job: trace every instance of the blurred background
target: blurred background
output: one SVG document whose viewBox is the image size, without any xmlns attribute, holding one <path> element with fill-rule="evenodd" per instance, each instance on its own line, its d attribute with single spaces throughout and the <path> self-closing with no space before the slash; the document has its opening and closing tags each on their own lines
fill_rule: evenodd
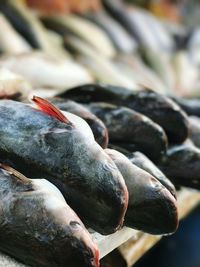
<svg viewBox="0 0 200 267">
<path fill-rule="evenodd" d="M 200 0 L 194 0 L 101 0 L 21 0 L 17 1 L 7 0 L 0 0 L 0 53 L 24 53 L 33 49 L 44 51 L 57 58 L 65 58 L 69 65 L 65 74 L 68 87 L 91 82 L 100 82 L 137 89 L 147 87 L 168 95 L 188 97 L 200 97 Z M 165 237 L 133 266 L 137 267 L 153 266 L 158 267 L 200 267 L 200 206 L 181 222 L 177 233 L 169 237 Z M 102 267 L 124 267 L 124 263 L 118 252 L 114 251 L 101 262 Z M 6 34 L 20 34 L 19 46 L 8 45 L 5 33 L 6 26 Z M 53 90 L 48 91 L 48 84 L 40 84 L 33 80 L 32 85 L 37 89 L 43 86 L 44 95 L 53 95 Z M 55 87 L 61 90 L 66 89 L 66 81 L 64 87 L 59 80 Z M 16 67 L 15 71 L 24 75 L 25 71 Z"/>
</svg>

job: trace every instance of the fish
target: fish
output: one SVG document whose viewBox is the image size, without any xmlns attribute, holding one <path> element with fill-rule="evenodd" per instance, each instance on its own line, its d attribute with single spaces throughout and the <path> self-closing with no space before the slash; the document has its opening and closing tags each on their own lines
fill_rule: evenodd
<svg viewBox="0 0 200 267">
<path fill-rule="evenodd" d="M 112 144 L 116 144 L 116 143 L 120 146 L 125 147 L 133 144 L 134 148 L 133 151 L 138 150 L 143 152 L 155 161 L 159 159 L 166 151 L 168 143 L 167 137 L 165 133 L 161 127 L 155 123 L 150 119 L 142 114 L 128 108 L 122 106 L 118 106 L 108 103 L 99 102 L 88 104 L 86 107 L 104 122 L 108 130 L 109 135 L 109 139 Z"/>
<path fill-rule="evenodd" d="M 195 116 L 200 117 L 200 99 L 196 98 L 187 98 L 175 97 L 173 96 L 172 98 L 186 113 L 191 116 Z"/>
<path fill-rule="evenodd" d="M 32 48 L 36 49 L 40 49 L 49 54 L 53 54 L 57 57 L 62 58 L 67 58 L 67 52 L 66 55 L 62 45 L 59 46 L 52 42 L 48 35 L 48 32 L 38 18 L 24 5 L 18 1 L 7 0 L 0 3 L 0 11 L 4 14 L 15 29 L 31 46 Z"/>
<path fill-rule="evenodd" d="M 200 118 L 196 116 L 189 116 L 190 131 L 190 135 L 189 136 L 192 141 L 195 145 L 196 146 L 199 148 L 200 148 Z"/>
<path fill-rule="evenodd" d="M 136 51 L 138 45 L 136 41 L 133 36 L 130 36 L 128 32 L 124 29 L 120 23 L 113 19 L 104 9 L 94 12 L 87 13 L 84 17 L 85 17 L 95 23 L 105 31 L 112 41 L 114 45 L 118 52 L 122 53 L 129 54 L 129 55 L 135 51 Z"/>
<path fill-rule="evenodd" d="M 107 149 L 105 150 L 113 160 L 122 174 L 125 180 L 129 193 L 129 202 L 127 211 L 125 216 L 124 225 L 128 227 L 136 229 L 152 234 L 156 235 L 163 234 L 167 234 L 175 232 L 178 226 L 178 219 L 177 204 L 176 200 L 172 194 L 153 176 L 147 172 L 141 169 L 135 165 L 125 156 L 121 153 L 115 150 Z"/>
<path fill-rule="evenodd" d="M 3 14 L 0 11 L 0 47 L 2 52 L 7 53 L 19 53 L 28 52 L 32 50 L 31 46 L 28 43 L 13 27 Z"/>
<path fill-rule="evenodd" d="M 6 98 L 18 100 L 26 99 L 30 93 L 32 89 L 32 86 L 22 77 L 4 68 L 0 68 L 0 99 Z"/>
<path fill-rule="evenodd" d="M 128 31 L 128 33 L 134 37 L 141 47 L 145 47 L 152 50 L 161 52 L 162 51 L 172 52 L 175 45 L 173 40 L 171 36 L 160 21 L 154 16 L 149 12 L 143 9 L 140 9 L 135 6 L 133 7 L 129 5 L 125 5 L 123 1 L 119 0 L 111 1 L 113 0 L 103 0 L 103 5 L 108 12 Z M 148 31 L 145 30 L 148 28 Z"/>
<path fill-rule="evenodd" d="M 176 190 L 174 185 L 154 163 L 142 153 L 138 151 L 134 152 L 128 157 L 131 162 L 135 165 L 151 174 L 154 177 L 165 187 L 166 187 L 171 194 L 176 198 Z"/>
<path fill-rule="evenodd" d="M 80 104 L 70 100 L 66 100 L 59 98 L 53 98 L 49 100 L 60 109 L 64 111 L 67 111 L 76 115 L 80 117 L 86 121 L 90 127 L 93 133 L 96 142 L 103 148 L 107 148 L 108 144 L 108 131 L 105 125 L 102 120 L 101 120 L 87 109 L 87 108 Z"/>
<path fill-rule="evenodd" d="M 0 100 L 0 136 L 1 140 L 0 151 L 0 159 L 11 166 L 16 168 L 25 175 L 31 178 L 43 177 L 53 183 L 61 191 L 70 207 L 74 210 L 81 219 L 85 225 L 102 234 L 109 234 L 114 232 L 121 227 L 128 204 L 128 192 L 125 183 L 121 174 L 112 160 L 95 141 L 91 130 L 85 121 L 73 114 L 61 112 L 59 109 L 46 100 L 35 96 L 33 99 L 34 107 L 23 103 L 10 100 Z"/>
<path fill-rule="evenodd" d="M 61 92 L 69 87 L 87 83 L 93 81 L 93 79 L 88 71 L 83 67 L 74 61 L 57 58 L 53 55 L 50 55 L 44 52 L 34 51 L 27 53 L 23 53 L 16 55 L 5 55 L 0 58 L 0 67 L 6 68 L 15 73 L 22 76 L 35 88 L 42 88 L 57 89 L 57 93 Z"/>
<path fill-rule="evenodd" d="M 55 31 L 65 37 L 67 35 L 70 33 L 81 39 L 90 45 L 96 52 L 101 54 L 107 58 L 111 58 L 115 56 L 116 52 L 116 51 L 111 41 L 105 32 L 97 25 L 96 25 L 83 17 L 78 16 L 74 14 L 68 14 L 67 16 L 65 15 L 59 14 L 61 15 L 54 15 L 45 17 L 42 17 L 42 21 L 46 27 L 50 29 Z"/>
<path fill-rule="evenodd" d="M 79 218 L 66 202 L 61 193 L 56 187 L 45 179 L 30 179 L 8 166 L 0 163 L 0 191 L 1 205 L 0 250 L 7 254 L 28 265 L 33 266 L 48 266 L 52 267 L 71 266 L 77 267 L 81 266 L 90 267 L 99 267 L 99 252 L 97 246 L 93 242 L 89 233 Z"/>
<path fill-rule="evenodd" d="M 168 149 L 166 155 L 158 166 L 167 177 L 176 185 L 180 186 L 184 186 L 196 189 L 200 189 L 200 149 L 195 146 L 190 142 L 191 143 L 185 143 L 178 145 L 173 146 Z"/>
<path fill-rule="evenodd" d="M 85 84 L 87 85 L 75 87 L 60 94 L 57 96 L 71 98 L 72 100 L 83 103 L 96 102 L 107 102 L 112 104 L 124 106 L 132 109 L 145 115 L 161 126 L 167 134 L 168 139 L 170 143 L 182 143 L 188 137 L 189 125 L 188 118 L 186 114 L 179 106 L 166 96 L 153 91 L 149 89 L 134 90 L 127 88 L 118 86 L 114 86 L 102 84 Z"/>
</svg>

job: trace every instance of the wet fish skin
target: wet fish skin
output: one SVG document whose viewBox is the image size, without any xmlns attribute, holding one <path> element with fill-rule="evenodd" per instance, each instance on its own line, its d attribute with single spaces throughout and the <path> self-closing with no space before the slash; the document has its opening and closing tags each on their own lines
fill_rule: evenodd
<svg viewBox="0 0 200 267">
<path fill-rule="evenodd" d="M 200 149 L 194 146 L 193 144 L 189 143 L 184 143 L 184 144 L 173 146 L 172 147 L 168 149 L 166 156 L 164 157 L 162 162 L 163 163 L 159 164 L 159 167 L 168 178 L 176 185 L 181 186 L 185 186 L 197 189 L 200 189 Z"/>
<path fill-rule="evenodd" d="M 165 131 L 170 143 L 182 143 L 188 136 L 188 128 L 189 126 L 187 116 L 181 108 L 169 98 L 163 95 L 148 89 L 145 89 L 138 91 L 131 90 L 126 88 L 101 84 L 89 84 L 82 86 L 73 88 L 67 91 L 60 96 L 63 97 L 68 97 L 76 101 L 84 103 L 95 102 L 107 102 L 118 105 L 125 106 L 143 114 L 147 116 L 162 127 Z"/>
<path fill-rule="evenodd" d="M 147 117 L 126 107 L 118 106 L 106 103 L 100 102 L 92 103 L 86 106 L 93 113 L 98 117 L 104 122 L 108 129 L 110 142 L 119 144 L 122 143 L 122 146 L 126 144 L 129 145 L 133 144 L 135 148 L 134 150 L 138 150 L 143 152 L 155 161 L 160 159 L 160 158 L 166 151 L 168 141 L 165 133 L 162 128 Z"/>
<path fill-rule="evenodd" d="M 29 177 L 43 177 L 49 180 L 58 187 L 69 204 L 81 218 L 86 225 L 103 234 L 109 234 L 114 232 L 121 226 L 128 203 L 128 193 L 123 178 L 114 163 L 94 140 L 92 134 L 90 138 L 75 124 L 71 123 L 63 123 L 52 117 L 25 104 L 9 100 L 0 100 L 0 136 L 1 140 L 0 151 L 0 158 L 4 159 L 17 169 Z M 92 209 L 88 208 L 92 205 Z"/>
<path fill-rule="evenodd" d="M 54 104 L 60 109 L 64 111 L 67 111 L 76 115 L 80 117 L 86 121 L 92 130 L 94 137 L 96 141 L 102 148 L 106 148 L 108 144 L 108 132 L 106 127 L 104 123 L 96 116 L 92 113 L 87 108 L 80 104 L 70 100 L 66 100 L 59 98 L 53 98 L 49 100 Z"/>
<path fill-rule="evenodd" d="M 121 153 L 115 150 L 107 149 L 105 150 L 113 160 L 119 169 L 123 176 L 127 185 L 129 193 L 129 203 L 127 211 L 125 218 L 124 225 L 133 228 L 138 229 L 151 234 L 168 234 L 177 230 L 178 224 L 177 205 L 176 200 L 172 194 L 160 183 L 157 179 L 147 172 L 137 167 L 136 165 L 132 164 L 130 160 Z"/>
<path fill-rule="evenodd" d="M 129 156 L 129 159 L 133 164 L 146 171 L 156 178 L 161 184 L 167 188 L 172 195 L 176 198 L 176 191 L 175 187 L 172 183 L 156 165 L 142 153 L 138 151 L 137 152 L 133 152 L 131 156 Z"/>
<path fill-rule="evenodd" d="M 172 99 L 189 115 L 193 116 L 197 116 L 200 117 L 200 99 L 196 98 L 192 98 L 190 99 L 174 97 Z"/>
<path fill-rule="evenodd" d="M 39 179 L 31 180 L 19 174 L 18 178 L 10 168 L 6 166 L 7 170 L 0 168 L 0 194 L 1 202 L 0 250 L 22 262 L 31 266 L 44 267 L 42 266 L 59 267 L 69 265 L 73 267 L 85 266 L 86 267 L 99 267 L 99 254 L 96 245 L 92 242 L 91 237 L 78 217 L 70 207 L 68 206 L 59 190 L 45 179 Z"/>
</svg>

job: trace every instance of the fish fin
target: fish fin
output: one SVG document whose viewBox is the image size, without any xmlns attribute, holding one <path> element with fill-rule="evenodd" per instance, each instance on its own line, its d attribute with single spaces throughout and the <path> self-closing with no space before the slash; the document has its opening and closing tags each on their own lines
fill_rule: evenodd
<svg viewBox="0 0 200 267">
<path fill-rule="evenodd" d="M 5 170 L 10 174 L 14 176 L 20 180 L 26 183 L 31 183 L 30 179 L 29 179 L 19 172 L 11 167 L 5 164 L 1 163 L 0 164 L 0 168 Z"/>
<path fill-rule="evenodd" d="M 44 99 L 37 96 L 33 96 L 32 100 L 36 105 L 39 110 L 55 118 L 64 123 L 70 123 L 70 122 L 59 109 L 52 104 L 48 101 Z"/>
</svg>

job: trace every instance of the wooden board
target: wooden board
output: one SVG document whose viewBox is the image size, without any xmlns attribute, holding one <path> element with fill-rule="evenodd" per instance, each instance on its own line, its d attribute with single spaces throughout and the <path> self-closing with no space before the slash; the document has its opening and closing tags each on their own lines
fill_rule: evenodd
<svg viewBox="0 0 200 267">
<path fill-rule="evenodd" d="M 139 258 L 157 242 L 161 239 L 161 236 L 154 236 L 147 234 L 128 228 L 124 227 L 123 229 L 111 235 L 107 236 L 103 236 L 98 233 L 91 233 L 94 241 L 98 245 L 100 252 L 100 257 L 102 258 L 116 248 L 118 248 L 121 254 L 127 263 L 128 267 L 132 266 Z M 178 200 L 179 218 L 181 219 L 187 215 L 192 209 L 200 203 L 200 192 L 193 190 L 186 189 L 182 189 L 178 194 Z M 0 252 L 0 267 L 24 267 L 26 265 L 20 264 L 13 259 L 7 256 Z"/>
</svg>

